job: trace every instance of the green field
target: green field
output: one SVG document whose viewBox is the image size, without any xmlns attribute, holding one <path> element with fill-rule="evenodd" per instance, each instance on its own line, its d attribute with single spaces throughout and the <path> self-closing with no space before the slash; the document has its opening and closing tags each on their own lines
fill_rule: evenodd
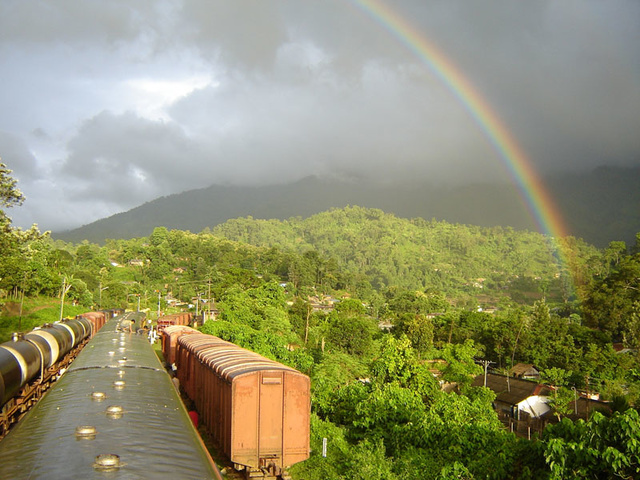
<svg viewBox="0 0 640 480">
<path fill-rule="evenodd" d="M 22 315 L 20 315 L 20 301 L 3 301 L 0 317 L 0 342 L 4 342 L 9 340 L 13 332 L 27 332 L 41 325 L 58 321 L 60 317 L 60 300 L 43 297 L 29 299 L 25 299 L 22 305 Z M 79 314 L 87 311 L 86 307 L 65 304 L 63 312 L 64 318 L 72 318 Z"/>
</svg>

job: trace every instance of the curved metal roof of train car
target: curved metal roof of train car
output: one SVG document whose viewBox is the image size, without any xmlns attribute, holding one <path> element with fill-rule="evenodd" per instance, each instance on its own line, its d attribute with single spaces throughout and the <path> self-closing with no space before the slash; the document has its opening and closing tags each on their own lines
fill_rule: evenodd
<svg viewBox="0 0 640 480">
<path fill-rule="evenodd" d="M 234 344 L 226 341 L 214 336 L 201 333 L 196 334 L 188 335 L 178 338 L 178 343 L 183 345 L 186 348 L 191 351 L 196 351 L 194 350 L 205 346 L 230 345 L 236 346 Z"/>
<path fill-rule="evenodd" d="M 237 363 L 232 363 L 220 369 L 220 373 L 223 378 L 227 378 L 231 381 L 238 377 L 248 374 L 253 374 L 259 372 L 265 373 L 278 371 L 279 372 L 286 372 L 294 375 L 307 376 L 296 370 L 281 364 L 275 363 L 270 364 L 257 362 L 239 362 Z"/>
<path fill-rule="evenodd" d="M 0 443 L 0 478 L 22 479 L 59 478 L 108 478 L 112 480 L 136 478 L 173 479 L 180 478 L 201 479 L 220 478 L 197 434 L 166 372 L 141 368 L 126 369 L 123 388 L 116 387 L 117 370 L 106 368 L 90 368 L 67 372 L 48 393 Z M 107 472 L 96 468 L 97 457 L 106 454 L 119 455 L 120 466 Z M 95 436 L 79 437 L 77 429 L 82 426 L 95 427 Z M 121 416 L 108 414 L 108 407 L 116 405 L 122 408 Z M 102 401 L 92 396 L 93 392 L 104 393 L 107 397 Z"/>
<path fill-rule="evenodd" d="M 201 362 L 206 364 L 221 377 L 230 382 L 238 376 L 257 372 L 278 371 L 286 371 L 296 375 L 307 376 L 292 368 L 226 341 L 222 340 L 217 337 L 204 334 L 199 335 L 187 335 L 179 338 L 179 343 L 198 358 Z"/>
<path fill-rule="evenodd" d="M 92 368 L 107 368 L 142 367 L 163 370 L 162 364 L 152 348 L 138 348 L 142 345 L 149 345 L 146 335 L 141 335 L 134 333 L 116 331 L 119 316 L 107 322 L 87 345 L 70 366 L 69 370 Z"/>
<path fill-rule="evenodd" d="M 164 332 L 167 334 L 179 333 L 181 332 L 184 334 L 202 334 L 197 330 L 185 325 L 171 325 L 164 328 Z"/>
<path fill-rule="evenodd" d="M 206 364 L 214 371 L 224 379 L 230 380 L 240 375 L 260 371 L 288 371 L 297 374 L 303 375 L 296 370 L 280 363 L 262 356 L 256 353 L 233 344 L 223 345 L 214 345 L 208 349 L 202 349 L 197 352 L 197 358 L 202 362 Z"/>
<path fill-rule="evenodd" d="M 231 342 L 226 341 L 215 336 L 201 333 L 197 335 L 189 335 L 179 338 L 178 342 L 185 348 L 195 353 L 201 351 L 203 347 L 214 350 L 224 348 L 226 349 L 243 351 L 259 355 L 255 353 L 245 349 Z"/>
<path fill-rule="evenodd" d="M 228 347 L 230 346 L 235 347 L 233 344 L 225 341 L 213 336 L 202 334 L 193 334 L 189 335 L 179 336 L 177 344 L 194 356 L 198 357 L 200 351 L 205 351 L 212 348 Z"/>
<path fill-rule="evenodd" d="M 261 365 L 267 366 L 268 365 L 275 365 L 273 366 L 281 365 L 274 362 L 266 362 L 258 357 L 249 357 L 245 355 L 237 354 L 227 354 L 225 355 L 209 356 L 203 359 L 203 363 L 207 364 L 209 368 L 220 376 L 224 376 L 224 369 L 231 365 L 236 365 L 240 363 L 244 364 Z"/>
<path fill-rule="evenodd" d="M 238 349 L 234 350 L 226 350 L 204 351 L 199 353 L 199 358 L 202 362 L 207 364 L 211 368 L 217 371 L 219 370 L 229 363 L 235 363 L 240 360 L 246 363 L 261 363 L 277 365 L 281 365 L 279 363 L 261 356 L 253 352 L 248 352 L 242 349 Z"/>
</svg>

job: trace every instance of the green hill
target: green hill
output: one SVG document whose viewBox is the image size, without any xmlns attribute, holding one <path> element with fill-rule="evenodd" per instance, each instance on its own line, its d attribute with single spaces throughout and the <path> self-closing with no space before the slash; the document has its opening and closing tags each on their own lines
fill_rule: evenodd
<svg viewBox="0 0 640 480">
<path fill-rule="evenodd" d="M 479 227 L 418 218 L 409 220 L 400 218 L 377 209 L 346 207 L 317 214 L 306 219 L 272 220 L 260 220 L 248 217 L 230 220 L 214 228 L 212 234 L 262 247 L 278 247 L 303 253 L 316 250 L 320 256 L 334 260 L 336 267 L 349 273 L 354 282 L 365 279 L 376 289 L 388 286 L 420 290 L 432 289 L 446 293 L 450 296 L 475 298 L 482 295 L 496 302 L 508 290 L 511 297 L 515 290 L 544 292 L 558 300 L 566 294 L 566 266 L 559 264 L 555 243 L 538 233 L 499 227 Z M 578 258 L 594 257 L 598 254 L 596 249 L 577 241 L 574 246 Z"/>
<path fill-rule="evenodd" d="M 149 235 L 156 226 L 199 232 L 208 227 L 213 227 L 233 218 L 251 216 L 255 218 L 284 220 L 293 217 L 306 217 L 333 208 L 355 205 L 379 209 L 407 218 L 440 219 L 448 222 L 491 227 L 496 226 L 509 227 L 519 230 L 536 230 L 536 225 L 520 195 L 511 184 L 483 183 L 453 186 L 434 185 L 427 182 L 386 185 L 330 180 L 309 177 L 290 184 L 246 187 L 217 185 L 159 198 L 123 213 L 117 214 L 71 231 L 54 233 L 54 238 L 75 242 L 86 240 L 101 243 L 108 238 L 132 238 Z M 601 168 L 585 174 L 567 174 L 547 178 L 545 182 L 564 219 L 570 234 L 603 248 L 613 241 L 621 240 L 632 244 L 640 227 L 640 166 L 631 168 Z"/>
</svg>

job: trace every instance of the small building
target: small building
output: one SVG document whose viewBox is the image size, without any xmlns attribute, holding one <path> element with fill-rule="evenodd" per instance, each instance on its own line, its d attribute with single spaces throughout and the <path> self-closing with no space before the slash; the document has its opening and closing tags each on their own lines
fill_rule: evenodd
<svg viewBox="0 0 640 480">
<path fill-rule="evenodd" d="M 493 391 L 496 395 L 494 406 L 501 419 L 510 418 L 517 420 L 522 420 L 526 417 L 531 418 L 541 418 L 551 410 L 548 403 L 552 394 L 551 387 L 531 381 L 508 376 L 488 373 L 485 380 L 485 375 L 479 375 L 473 381 L 472 386 L 485 386 Z"/>
<path fill-rule="evenodd" d="M 583 392 L 576 392 L 575 399 L 568 404 L 568 407 L 573 409 L 567 416 L 573 420 L 582 419 L 588 420 L 592 416 L 594 412 L 599 412 L 605 415 L 609 415 L 612 410 L 610 402 L 605 402 L 588 396 Z"/>
<path fill-rule="evenodd" d="M 531 364 L 518 363 L 512 367 L 509 371 L 509 376 L 529 380 L 535 380 L 537 381 L 540 377 L 540 372 Z"/>
<path fill-rule="evenodd" d="M 380 320 L 378 323 L 378 328 L 383 331 L 389 332 L 393 329 L 394 325 L 393 324 L 390 320 L 386 319 L 384 320 Z"/>
<path fill-rule="evenodd" d="M 325 295 L 323 296 L 309 296 L 307 299 L 311 307 L 313 312 L 332 312 L 336 304 L 340 302 L 340 300 L 330 296 Z"/>
</svg>

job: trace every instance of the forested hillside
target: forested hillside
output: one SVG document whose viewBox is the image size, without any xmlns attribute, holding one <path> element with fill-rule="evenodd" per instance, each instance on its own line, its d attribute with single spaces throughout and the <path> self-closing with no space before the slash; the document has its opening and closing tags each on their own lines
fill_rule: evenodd
<svg viewBox="0 0 640 480">
<path fill-rule="evenodd" d="M 134 208 L 68 232 L 55 232 L 55 237 L 68 241 L 79 242 L 85 239 L 100 243 L 109 238 L 131 238 L 149 235 L 156 226 L 199 232 L 207 227 L 212 227 L 234 218 L 249 216 L 264 219 L 287 219 L 291 217 L 306 217 L 330 209 L 353 205 L 380 209 L 404 218 L 434 218 L 448 222 L 491 227 L 496 226 L 509 227 L 519 230 L 535 230 L 536 226 L 520 194 L 510 183 L 489 182 L 446 186 L 427 182 L 383 184 L 310 177 L 289 184 L 265 186 L 240 186 L 216 185 L 159 198 Z M 635 234 L 640 228 L 640 166 L 630 167 L 605 167 L 586 173 L 566 173 L 549 176 L 543 180 L 571 234 L 601 248 L 613 241 L 633 242 Z"/>
<path fill-rule="evenodd" d="M 598 269 L 599 263 L 591 260 L 600 256 L 597 249 L 574 239 L 567 239 L 576 255 L 576 263 L 570 266 L 561 264 L 557 245 L 541 234 L 498 227 L 488 228 L 466 225 L 456 225 L 436 220 L 402 219 L 375 209 L 348 207 L 324 212 L 306 219 L 294 218 L 284 221 L 241 218 L 228 221 L 211 231 L 215 235 L 258 246 L 287 248 L 301 253 L 313 251 L 331 260 L 317 272 L 321 283 L 332 284 L 332 269 L 339 269 L 377 290 L 387 287 L 440 291 L 455 299 L 472 303 L 482 297 L 484 303 L 497 303 L 508 297 L 519 302 L 530 303 L 544 295 L 557 301 L 568 300 L 575 294 L 573 280 L 577 270 Z"/>
</svg>

